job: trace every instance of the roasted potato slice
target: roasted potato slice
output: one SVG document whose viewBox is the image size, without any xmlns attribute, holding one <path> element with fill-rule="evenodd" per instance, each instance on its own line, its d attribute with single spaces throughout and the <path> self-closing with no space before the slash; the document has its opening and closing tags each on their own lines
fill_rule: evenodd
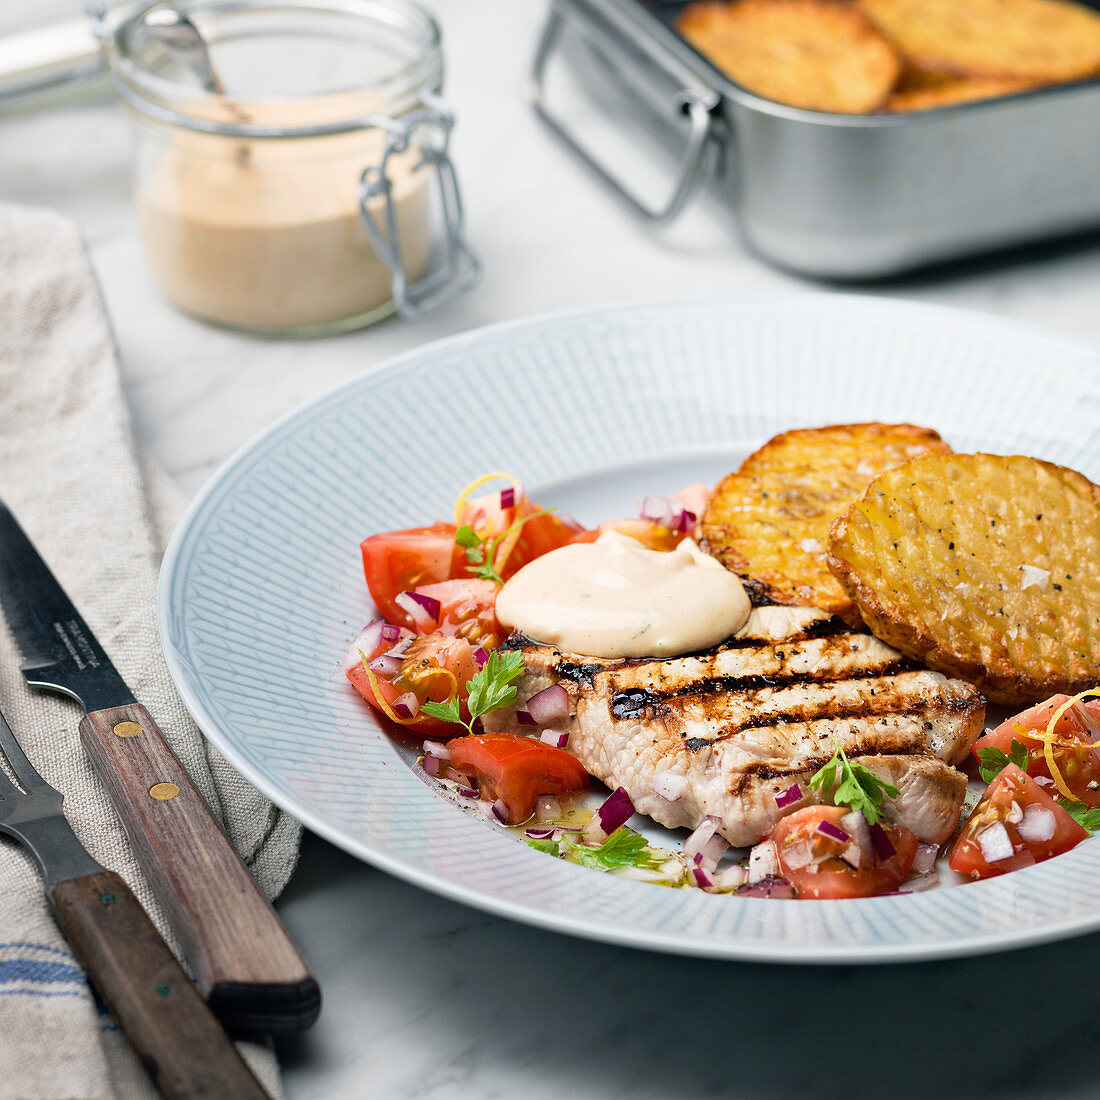
<svg viewBox="0 0 1100 1100">
<path fill-rule="evenodd" d="M 1037 459 L 1017 456 L 935 454 L 919 458 L 880 475 L 831 527 L 828 564 L 876 637 L 941 672 L 970 681 L 993 702 L 1015 705 L 1039 701 L 1056 692 L 1075 693 L 1100 681 L 1100 488 L 1075 471 Z"/>
<path fill-rule="evenodd" d="M 909 67 L 905 70 L 895 89 L 881 110 L 885 113 L 898 113 L 927 110 L 967 102 L 1001 97 L 1029 90 L 1035 86 L 1033 82 L 1009 78 L 985 78 L 963 77 Z"/>
<path fill-rule="evenodd" d="M 855 6 L 842 0 L 700 0 L 685 7 L 676 24 L 681 35 L 718 68 L 749 91 L 776 102 L 813 110 L 842 113 L 869 113 L 884 104 L 902 68 L 896 52 Z"/>
<path fill-rule="evenodd" d="M 865 423 L 786 431 L 752 454 L 719 484 L 701 520 L 704 548 L 744 580 L 753 602 L 816 606 L 835 613 L 857 627 L 861 622 L 857 609 L 830 572 L 825 561 L 829 524 L 857 497 L 878 473 L 930 451 L 949 452 L 950 448 L 933 430 L 906 424 Z"/>
<path fill-rule="evenodd" d="M 936 70 L 962 76 L 1015 79 L 1035 82 L 1054 83 L 1086 78 L 1100 72 L 1100 13 L 1069 0 L 859 0 L 858 4 L 888 41 L 910 62 L 926 70 Z"/>
</svg>

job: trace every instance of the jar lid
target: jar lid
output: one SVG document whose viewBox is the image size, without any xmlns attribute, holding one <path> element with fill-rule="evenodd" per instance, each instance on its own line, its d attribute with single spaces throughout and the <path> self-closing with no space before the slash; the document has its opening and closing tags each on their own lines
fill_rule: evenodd
<svg viewBox="0 0 1100 1100">
<path fill-rule="evenodd" d="M 410 0 L 178 0 L 170 9 L 187 17 L 204 40 L 211 65 L 225 93 L 209 92 L 182 55 L 149 30 L 146 19 L 166 9 L 162 3 L 143 5 L 120 22 L 111 34 L 111 67 L 117 91 L 128 104 L 143 115 L 187 128 L 230 136 L 291 138 L 343 133 L 379 124 L 414 107 L 423 93 L 437 90 L 442 76 L 441 33 L 434 16 Z"/>
</svg>

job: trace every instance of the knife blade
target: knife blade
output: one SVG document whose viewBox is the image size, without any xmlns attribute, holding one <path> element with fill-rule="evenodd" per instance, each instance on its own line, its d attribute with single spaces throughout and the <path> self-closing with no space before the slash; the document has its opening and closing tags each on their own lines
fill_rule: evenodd
<svg viewBox="0 0 1100 1100">
<path fill-rule="evenodd" d="M 135 698 L 95 636 L 8 508 L 0 501 L 0 605 L 22 656 L 21 670 L 29 685 L 75 698 L 86 712 L 79 724 L 80 738 L 122 821 L 138 861 L 178 933 L 201 990 L 215 1014 L 230 1030 L 264 1033 L 305 1030 L 315 1021 L 320 1009 L 320 990 L 298 949 L 202 799 L 149 713 Z"/>
</svg>

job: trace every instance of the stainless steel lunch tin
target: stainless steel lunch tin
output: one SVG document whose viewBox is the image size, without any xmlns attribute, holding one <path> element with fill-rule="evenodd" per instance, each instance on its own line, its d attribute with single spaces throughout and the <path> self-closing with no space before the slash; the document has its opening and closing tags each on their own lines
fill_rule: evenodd
<svg viewBox="0 0 1100 1100">
<path fill-rule="evenodd" d="M 734 210 L 749 246 L 778 265 L 812 276 L 845 280 L 883 278 L 935 263 L 1100 227 L 1100 80 L 1039 89 L 1022 94 L 910 114 L 859 116 L 826 114 L 784 106 L 754 96 L 723 75 L 673 31 L 673 20 L 684 4 L 647 0 L 554 0 L 534 61 L 532 92 L 537 112 L 586 163 L 645 219 L 665 222 L 676 215 L 704 179 L 714 177 Z M 679 172 L 666 202 L 647 204 L 638 198 L 630 181 L 574 135 L 547 98 L 547 69 L 562 57 L 614 83 L 654 121 L 680 132 Z M 599 88 L 599 80 L 584 84 L 590 93 Z"/>
</svg>

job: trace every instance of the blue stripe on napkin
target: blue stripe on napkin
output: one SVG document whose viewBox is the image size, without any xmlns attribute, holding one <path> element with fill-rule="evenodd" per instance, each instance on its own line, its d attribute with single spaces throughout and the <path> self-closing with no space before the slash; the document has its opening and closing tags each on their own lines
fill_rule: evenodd
<svg viewBox="0 0 1100 1100">
<path fill-rule="evenodd" d="M 0 943 L 0 996 L 18 995 L 44 997 L 72 996 L 83 997 L 88 996 L 88 985 L 84 973 L 69 953 L 49 945 L 21 941 Z"/>
</svg>

